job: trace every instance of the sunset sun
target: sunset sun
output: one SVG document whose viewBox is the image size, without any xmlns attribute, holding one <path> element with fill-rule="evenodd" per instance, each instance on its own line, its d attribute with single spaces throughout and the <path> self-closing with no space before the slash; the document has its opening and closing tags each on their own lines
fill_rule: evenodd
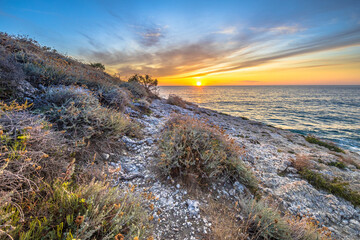
<svg viewBox="0 0 360 240">
<path fill-rule="evenodd" d="M 196 86 L 202 86 L 202 85 L 201 81 L 197 81 L 196 84 Z"/>
</svg>

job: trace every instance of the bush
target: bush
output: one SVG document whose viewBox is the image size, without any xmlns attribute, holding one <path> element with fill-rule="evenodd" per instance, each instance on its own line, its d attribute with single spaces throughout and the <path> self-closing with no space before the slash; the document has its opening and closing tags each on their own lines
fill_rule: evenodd
<svg viewBox="0 0 360 240">
<path fill-rule="evenodd" d="M 322 146 L 329 149 L 329 150 L 341 153 L 345 153 L 343 149 L 340 148 L 333 143 L 323 141 L 314 136 L 310 135 L 308 136 L 306 136 L 305 139 L 307 141 L 310 143 L 316 144 L 320 146 Z"/>
<path fill-rule="evenodd" d="M 168 97 L 167 102 L 169 104 L 175 105 L 180 107 L 185 108 L 186 106 L 186 102 L 180 97 L 176 95 L 172 94 L 171 93 Z"/>
<path fill-rule="evenodd" d="M 247 186 L 252 190 L 255 191 L 257 187 L 257 181 L 251 172 L 241 159 L 244 157 L 244 150 L 235 144 L 233 140 L 226 136 L 222 130 L 215 126 L 210 125 L 190 117 L 175 116 L 168 121 L 162 133 L 161 140 L 159 148 L 161 156 L 159 163 L 159 167 L 164 174 L 174 177 L 194 177 L 200 181 L 205 181 L 216 178 L 221 175 L 238 180 Z"/>
<path fill-rule="evenodd" d="M 125 88 L 131 92 L 134 97 L 139 99 L 143 98 L 147 98 L 148 96 L 148 92 L 146 90 L 140 83 L 136 82 L 124 82 L 119 85 L 120 87 Z"/>
<path fill-rule="evenodd" d="M 60 107 L 55 107 L 49 108 L 45 113 L 49 121 L 55 123 L 58 130 L 66 130 L 68 136 L 74 139 L 104 139 L 108 137 L 120 137 L 124 135 L 133 136 L 139 136 L 139 128 L 137 124 L 133 122 L 126 116 L 115 110 L 106 108 L 99 106 L 90 106 L 92 107 L 82 106 L 77 107 L 74 103 L 69 105 L 63 105 Z"/>
<path fill-rule="evenodd" d="M 204 210 L 209 214 L 212 225 L 211 239 L 247 240 L 250 239 L 297 240 L 309 240 L 330 239 L 331 232 L 326 228 L 320 228 L 314 218 L 304 218 L 294 217 L 288 213 L 283 214 L 279 211 L 277 205 L 266 199 L 257 201 L 252 199 L 247 199 L 241 198 L 235 205 L 226 201 L 218 201 L 210 200 L 207 209 Z"/>
<path fill-rule="evenodd" d="M 1 224 L 5 222 L 14 227 L 4 227 L 3 231 L 17 239 L 85 239 L 114 239 L 116 235 L 120 234 L 127 239 L 140 238 L 144 238 L 149 235 L 150 226 L 148 222 L 148 216 L 142 207 L 141 202 L 135 198 L 128 192 L 120 191 L 114 188 L 109 188 L 107 184 L 92 181 L 88 184 L 79 186 L 74 186 L 67 182 L 58 182 L 51 185 L 46 184 L 42 186 L 42 191 L 35 192 L 32 197 L 24 200 L 21 205 L 30 207 L 24 208 L 21 213 L 16 206 L 11 204 L 4 208 L 0 208 Z M 46 191 L 47 195 L 43 195 Z"/>
<path fill-rule="evenodd" d="M 101 63 L 90 63 L 89 65 L 94 68 L 97 69 L 104 71 L 105 71 L 105 66 Z"/>
<path fill-rule="evenodd" d="M 108 88 L 103 88 L 101 91 L 102 98 L 104 99 L 106 105 L 107 105 L 112 108 L 116 109 L 122 112 L 125 110 L 126 106 L 128 106 L 131 101 L 130 99 L 131 93 L 125 89 L 123 88 L 121 88 L 115 87 L 110 89 Z"/>
<path fill-rule="evenodd" d="M 148 93 L 154 92 L 157 90 L 158 80 L 156 79 L 152 79 L 152 77 L 148 75 L 144 75 L 144 76 L 136 74 L 132 76 L 128 79 L 128 82 L 134 82 L 139 83 L 146 89 Z"/>
<path fill-rule="evenodd" d="M 18 97 L 19 91 L 19 84 L 26 78 L 20 66 L 11 55 L 7 53 L 5 49 L 0 45 L 0 100 L 9 100 Z"/>
<path fill-rule="evenodd" d="M 0 138 L 1 146 L 0 153 L 0 196 L 8 192 L 12 192 L 12 198 L 20 199 L 25 196 L 30 192 L 37 188 L 40 179 L 51 183 L 55 177 L 60 177 L 66 168 L 70 153 L 70 149 L 66 147 L 64 137 L 62 133 L 53 131 L 49 129 L 50 124 L 40 118 L 21 111 L 9 111 L 5 114 L 0 110 Z"/>
<path fill-rule="evenodd" d="M 72 101 L 75 107 L 89 106 L 87 107 L 95 106 L 95 107 L 99 106 L 99 102 L 92 92 L 84 88 L 76 86 L 58 86 L 56 87 L 51 87 L 46 90 L 45 96 L 45 100 L 52 104 L 54 104 L 59 107 L 63 105 L 69 105 Z"/>
<path fill-rule="evenodd" d="M 331 162 L 326 165 L 333 166 L 334 166 L 340 169 L 345 169 L 346 167 L 346 166 L 343 162 L 335 161 L 336 162 Z"/>
</svg>

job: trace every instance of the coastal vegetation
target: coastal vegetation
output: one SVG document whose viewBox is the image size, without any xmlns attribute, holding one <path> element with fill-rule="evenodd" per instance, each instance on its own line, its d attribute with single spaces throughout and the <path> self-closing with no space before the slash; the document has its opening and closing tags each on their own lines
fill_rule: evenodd
<svg viewBox="0 0 360 240">
<path fill-rule="evenodd" d="M 204 211 L 208 211 L 213 222 L 212 233 L 209 239 L 223 239 L 250 240 L 261 239 L 305 240 L 331 239 L 331 233 L 327 227 L 319 227 L 319 223 L 314 219 L 310 217 L 295 217 L 288 213 L 283 214 L 279 209 L 277 204 L 268 199 L 263 199 L 258 201 L 246 198 L 242 198 L 233 205 L 223 201 L 210 200 L 209 207 Z"/>
<path fill-rule="evenodd" d="M 305 140 L 310 143 L 319 145 L 320 146 L 324 147 L 332 151 L 333 151 L 340 153 L 345 153 L 344 150 L 339 147 L 335 144 L 330 142 L 326 142 L 312 135 L 309 135 L 305 137 Z"/>
<path fill-rule="evenodd" d="M 360 193 L 351 189 L 348 187 L 349 183 L 339 178 L 326 176 L 317 171 L 314 170 L 314 165 L 308 157 L 303 155 L 298 155 L 296 159 L 293 162 L 293 166 L 297 169 L 299 174 L 312 185 L 316 188 L 322 190 L 328 191 L 328 192 L 344 199 L 350 202 L 355 206 L 360 206 Z M 337 166 L 342 166 L 341 162 L 338 164 L 333 164 Z"/>
<path fill-rule="evenodd" d="M 138 238 L 145 239 L 151 235 L 151 224 L 144 206 L 146 200 L 132 193 L 130 189 L 120 189 L 111 187 L 107 164 L 102 156 L 104 151 L 118 152 L 122 146 L 117 143 L 122 136 L 141 137 L 140 126 L 122 112 L 133 101 L 150 101 L 148 91 L 141 83 L 121 81 L 118 77 L 107 74 L 101 64 L 84 64 L 74 59 L 60 54 L 49 48 L 40 46 L 36 41 L 23 37 L 16 37 L 1 33 L 0 38 L 0 76 L 1 80 L 0 127 L 0 239 L 115 239 L 134 239 Z"/>
<path fill-rule="evenodd" d="M 154 207 L 150 201 L 157 199 L 151 193 L 134 192 L 135 185 L 115 188 L 116 174 L 122 170 L 120 165 L 115 169 L 110 169 L 110 160 L 114 156 L 116 162 L 123 157 L 125 141 L 144 143 L 143 120 L 151 115 L 150 103 L 160 97 L 156 95 L 158 81 L 147 75 L 134 75 L 126 81 L 105 72 L 105 66 L 100 63 L 86 64 L 42 46 L 32 39 L 0 33 L 0 220 L 0 239 L 109 239 L 126 240 L 153 239 Z M 160 141 L 150 141 L 149 146 L 159 150 L 158 168 L 164 176 L 200 186 L 205 196 L 210 193 L 210 184 L 215 183 L 220 179 L 230 184 L 238 182 L 251 191 L 246 191 L 239 201 L 230 203 L 220 200 L 214 204 L 217 212 L 207 211 L 214 223 L 212 230 L 217 239 L 227 239 L 220 236 L 230 227 L 232 239 L 326 239 L 328 232 L 311 219 L 294 217 L 287 213 L 281 212 L 276 205 L 261 197 L 259 182 L 249 164 L 245 162 L 247 155 L 246 149 L 239 144 L 223 129 L 202 119 L 188 116 L 172 115 L 160 132 Z M 326 189 L 350 201 L 355 205 L 359 205 L 359 195 L 342 185 L 319 177 L 307 166 L 296 166 L 302 176 L 317 187 Z M 169 96 L 167 103 L 184 108 L 189 103 L 176 96 Z"/>
</svg>

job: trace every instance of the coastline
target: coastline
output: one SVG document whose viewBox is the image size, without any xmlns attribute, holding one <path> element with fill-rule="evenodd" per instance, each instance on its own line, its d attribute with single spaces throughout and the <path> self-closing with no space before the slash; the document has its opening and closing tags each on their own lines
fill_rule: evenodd
<svg viewBox="0 0 360 240">
<path fill-rule="evenodd" d="M 146 138 L 138 142 L 130 140 L 125 142 L 130 149 L 136 149 L 135 151 L 145 155 L 142 161 L 130 160 L 126 163 L 137 164 L 139 172 L 144 172 L 144 179 L 137 179 L 131 183 L 141 186 L 149 186 L 151 191 L 160 199 L 155 205 L 165 214 L 165 219 L 170 218 L 155 227 L 159 229 L 159 237 L 165 232 L 164 225 L 173 225 L 174 215 L 180 222 L 175 228 L 186 232 L 187 227 L 181 225 L 188 221 L 204 226 L 203 217 L 188 220 L 186 212 L 182 212 L 182 207 L 191 195 L 182 189 L 179 189 L 176 183 L 167 185 L 157 179 L 156 175 L 149 170 L 148 162 L 156 161 L 156 148 L 150 149 L 144 142 L 158 141 L 155 136 L 161 131 L 163 125 L 172 114 L 187 115 L 207 121 L 224 129 L 226 133 L 238 144 L 244 147 L 246 154 L 244 160 L 248 166 L 254 170 L 256 176 L 260 181 L 260 189 L 265 195 L 274 199 L 285 209 L 295 216 L 312 217 L 331 230 L 334 238 L 352 239 L 356 236 L 360 236 L 360 209 L 342 198 L 316 188 L 303 179 L 297 170 L 293 166 L 292 161 L 299 156 L 308 156 L 314 165 L 314 171 L 330 176 L 336 176 L 351 181 L 350 185 L 355 189 L 359 189 L 360 171 L 353 166 L 349 165 L 344 170 L 330 165 L 333 162 L 337 162 L 342 156 L 350 156 L 360 163 L 360 155 L 346 151 L 346 154 L 333 152 L 319 145 L 308 143 L 302 135 L 285 130 L 269 126 L 263 123 L 221 113 L 209 109 L 188 105 L 184 108 L 178 106 L 167 104 L 165 99 L 153 100 L 150 107 L 152 114 L 143 118 L 140 122 L 145 125 Z M 220 185 L 214 183 L 213 190 L 221 195 L 236 199 L 237 191 L 225 183 Z M 191 198 L 201 206 L 207 205 L 199 195 L 198 199 Z M 179 233 L 169 230 L 164 236 L 175 237 Z M 146 179 L 152 179 L 152 184 L 146 183 Z M 199 234 L 195 231 L 192 236 Z"/>
</svg>

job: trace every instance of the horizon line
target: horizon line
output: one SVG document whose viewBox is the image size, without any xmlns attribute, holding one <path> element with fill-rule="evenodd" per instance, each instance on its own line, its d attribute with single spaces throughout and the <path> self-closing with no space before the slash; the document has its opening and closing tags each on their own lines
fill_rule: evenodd
<svg viewBox="0 0 360 240">
<path fill-rule="evenodd" d="M 192 85 L 160 85 L 157 87 L 194 87 L 198 88 L 209 87 L 225 87 L 242 86 L 253 86 L 251 87 L 258 86 L 360 86 L 360 84 L 272 84 L 274 85 L 268 84 L 264 84 L 262 85 L 204 85 L 200 86 Z"/>
</svg>

